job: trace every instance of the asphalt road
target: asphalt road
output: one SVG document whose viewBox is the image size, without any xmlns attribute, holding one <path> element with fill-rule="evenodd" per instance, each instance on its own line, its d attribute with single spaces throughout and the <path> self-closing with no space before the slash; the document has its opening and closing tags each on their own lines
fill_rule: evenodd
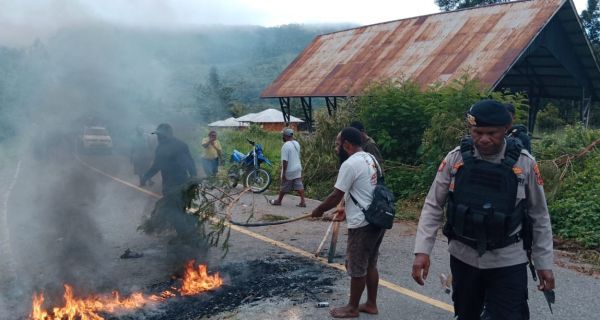
<svg viewBox="0 0 600 320">
<path fill-rule="evenodd" d="M 23 319 L 29 310 L 31 293 L 43 289 L 50 293 L 61 290 L 60 283 L 67 282 L 75 284 L 81 292 L 118 289 L 129 292 L 167 279 L 180 262 L 177 249 L 167 244 L 166 237 L 151 237 L 135 231 L 142 217 L 149 210 L 156 199 L 128 185 L 88 169 L 67 152 L 51 164 L 32 160 L 24 160 L 14 187 L 8 198 L 6 226 L 0 218 L 0 235 L 6 235 L 10 250 L 0 251 L 3 266 L 10 264 L 14 266 L 14 274 L 0 278 L 0 319 Z M 387 286 L 382 285 L 379 291 L 379 316 L 360 315 L 363 319 L 452 319 L 452 313 L 435 305 L 437 301 L 451 306 L 451 297 L 442 291 L 438 276 L 449 271 L 448 256 L 443 238 L 438 241 L 432 255 L 432 269 L 426 285 L 420 288 L 410 277 L 414 236 L 414 225 L 398 223 L 385 236 L 379 261 L 381 279 L 387 281 Z M 324 234 L 329 222 L 319 221 L 302 221 L 284 225 L 249 229 L 243 232 L 232 231 L 231 251 L 223 259 L 217 249 L 209 253 L 196 253 L 198 259 L 209 262 L 209 270 L 221 264 L 294 254 L 298 255 L 314 253 Z M 557 302 L 552 316 L 543 298 L 530 280 L 530 307 L 533 319 L 596 319 L 600 313 L 600 306 L 595 302 L 600 294 L 600 280 L 557 266 L 555 270 L 557 281 Z M 211 318 L 226 319 L 328 319 L 328 308 L 315 308 L 313 302 L 298 305 L 284 299 L 271 299 L 251 304 Z M 241 199 L 234 216 L 235 220 L 243 220 L 253 209 L 256 219 L 265 214 L 273 214 L 293 217 L 309 211 L 319 203 L 313 200 L 308 201 L 308 208 L 296 208 L 297 198 L 291 196 L 284 199 L 282 207 L 269 206 L 262 195 L 248 195 Z M 127 158 L 116 155 L 91 155 L 82 157 L 83 161 L 116 178 L 135 184 Z M 329 296 L 324 298 L 333 306 L 346 303 L 349 281 L 340 270 L 340 276 Z M 343 264 L 345 247 L 345 225 L 342 225 L 335 264 Z M 126 260 L 117 258 L 128 248 L 145 254 L 143 258 Z M 1 177 L 11 177 L 14 173 L 14 168 L 2 168 Z M 420 294 L 436 301 L 424 301 L 415 298 Z M 6 186 L 1 186 L 0 193 L 6 195 Z M 150 191 L 158 192 L 158 182 Z"/>
</svg>

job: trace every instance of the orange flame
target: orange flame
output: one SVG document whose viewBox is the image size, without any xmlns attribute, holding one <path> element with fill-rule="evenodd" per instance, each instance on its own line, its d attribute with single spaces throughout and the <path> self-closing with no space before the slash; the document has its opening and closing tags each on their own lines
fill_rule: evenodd
<svg viewBox="0 0 600 320">
<path fill-rule="evenodd" d="M 217 273 L 212 276 L 208 276 L 206 265 L 199 265 L 197 269 L 194 266 L 196 261 L 192 260 L 187 263 L 181 289 L 181 295 L 186 296 L 195 295 L 221 286 L 223 282 L 218 273 Z"/>
<path fill-rule="evenodd" d="M 164 291 L 158 295 L 145 296 L 141 293 L 137 292 L 126 298 L 121 298 L 119 292 L 115 291 L 110 295 L 97 295 L 86 298 L 78 298 L 74 297 L 72 287 L 68 285 L 64 285 L 65 290 L 64 297 L 65 305 L 62 307 L 53 307 L 51 313 L 41 307 L 44 302 L 44 298 L 43 294 L 34 294 L 32 300 L 32 311 L 29 318 L 33 320 L 73 320 L 77 319 L 86 320 L 103 320 L 104 318 L 98 314 L 103 313 L 111 313 L 132 311 L 143 307 L 149 305 L 155 304 L 177 296 L 176 291 L 182 296 L 195 295 L 221 286 L 223 281 L 217 272 L 215 275 L 209 276 L 205 265 L 199 265 L 196 271 L 195 261 L 192 260 L 187 263 L 181 289 L 172 287 L 172 291 L 168 290 Z"/>
</svg>

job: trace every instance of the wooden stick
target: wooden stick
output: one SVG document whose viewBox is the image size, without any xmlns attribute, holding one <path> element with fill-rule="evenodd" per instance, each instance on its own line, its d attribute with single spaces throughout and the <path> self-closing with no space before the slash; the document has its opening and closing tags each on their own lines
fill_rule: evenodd
<svg viewBox="0 0 600 320">
<path fill-rule="evenodd" d="M 334 221 L 333 225 L 333 229 L 330 246 L 328 254 L 328 263 L 332 263 L 334 259 L 339 231 L 339 227 L 340 223 L 339 221 Z"/>
<path fill-rule="evenodd" d="M 315 253 L 315 257 L 318 257 L 328 236 L 332 229 L 333 223 L 334 225 L 334 221 L 332 220 L 328 227 L 324 236 L 317 249 Z"/>
</svg>

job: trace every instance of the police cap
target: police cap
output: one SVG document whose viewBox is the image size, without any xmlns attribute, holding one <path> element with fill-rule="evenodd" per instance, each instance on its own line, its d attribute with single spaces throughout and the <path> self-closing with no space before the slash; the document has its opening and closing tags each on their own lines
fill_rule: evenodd
<svg viewBox="0 0 600 320">
<path fill-rule="evenodd" d="M 512 118 L 505 105 L 495 100 L 488 99 L 486 100 L 481 100 L 473 105 L 466 114 L 467 121 L 471 126 L 480 127 L 506 126 L 511 124 Z"/>
</svg>

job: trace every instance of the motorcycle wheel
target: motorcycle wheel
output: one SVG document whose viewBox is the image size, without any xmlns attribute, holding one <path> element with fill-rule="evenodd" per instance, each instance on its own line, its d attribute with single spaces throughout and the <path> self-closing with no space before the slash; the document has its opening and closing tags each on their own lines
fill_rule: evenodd
<svg viewBox="0 0 600 320">
<path fill-rule="evenodd" d="M 237 186 L 240 178 L 239 174 L 240 170 L 239 166 L 235 165 L 233 165 L 228 171 L 228 183 L 229 187 L 234 188 Z"/>
<path fill-rule="evenodd" d="M 270 174 L 266 170 L 258 168 L 248 173 L 246 177 L 246 186 L 251 189 L 252 192 L 257 193 L 262 193 L 268 188 L 272 181 Z"/>
</svg>

